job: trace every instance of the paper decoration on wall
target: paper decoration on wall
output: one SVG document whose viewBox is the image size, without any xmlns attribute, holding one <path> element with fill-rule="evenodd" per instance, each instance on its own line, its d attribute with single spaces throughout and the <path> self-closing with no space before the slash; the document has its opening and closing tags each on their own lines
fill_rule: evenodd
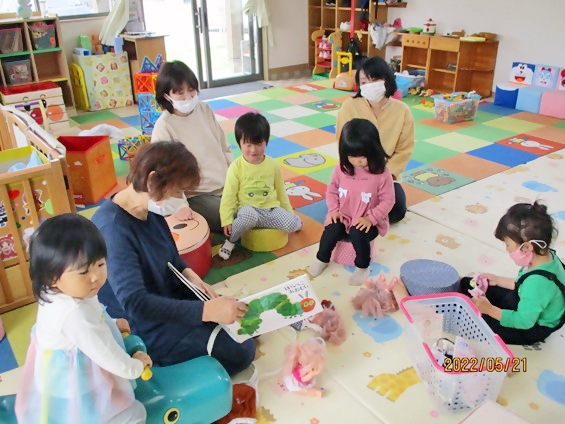
<svg viewBox="0 0 565 424">
<path fill-rule="evenodd" d="M 516 83 L 524 85 L 531 85 L 532 83 L 535 67 L 535 65 L 531 64 L 524 63 L 514 62 L 512 66 L 509 82 Z"/>
<path fill-rule="evenodd" d="M 539 87 L 554 89 L 556 84 L 557 78 L 557 68 L 554 66 L 541 65 L 537 65 L 534 74 L 534 80 L 533 85 Z"/>
<path fill-rule="evenodd" d="M 565 90 L 565 68 L 561 68 L 559 72 L 557 84 L 557 89 L 560 90 Z"/>
</svg>

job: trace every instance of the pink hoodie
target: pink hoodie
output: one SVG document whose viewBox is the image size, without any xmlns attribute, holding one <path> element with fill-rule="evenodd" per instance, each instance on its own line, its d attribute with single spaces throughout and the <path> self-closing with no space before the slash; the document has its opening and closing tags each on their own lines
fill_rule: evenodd
<svg viewBox="0 0 565 424">
<path fill-rule="evenodd" d="M 329 224 L 329 216 L 338 211 L 342 214 L 344 223 L 348 232 L 353 223 L 359 218 L 367 217 L 378 230 L 380 236 L 384 236 L 387 232 L 390 225 L 388 215 L 395 203 L 394 185 L 391 172 L 386 168 L 382 174 L 371 174 L 366 168 L 355 168 L 355 176 L 349 176 L 343 172 L 338 164 L 334 171 L 330 182 L 327 187 L 326 198 L 328 209 L 325 225 Z"/>
</svg>

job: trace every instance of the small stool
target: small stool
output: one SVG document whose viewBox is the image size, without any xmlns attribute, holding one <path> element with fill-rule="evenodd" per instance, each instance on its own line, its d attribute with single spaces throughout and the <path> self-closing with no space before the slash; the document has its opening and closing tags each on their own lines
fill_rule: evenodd
<svg viewBox="0 0 565 424">
<path fill-rule="evenodd" d="M 500 106 L 515 109 L 518 95 L 518 90 L 521 86 L 514 84 L 498 84 L 496 87 L 495 97 L 494 104 Z"/>
<path fill-rule="evenodd" d="M 542 94 L 540 109 L 539 113 L 544 115 L 561 119 L 565 119 L 565 90 L 553 90 L 551 91 L 547 91 Z"/>
<path fill-rule="evenodd" d="M 518 94 L 516 104 L 516 109 L 530 112 L 538 114 L 540 109 L 542 94 L 547 90 L 542 88 L 536 87 L 522 87 L 518 89 Z"/>
<path fill-rule="evenodd" d="M 455 268 L 445 263 L 437 261 L 422 259 L 406 261 L 400 268 L 400 278 L 411 296 L 434 294 L 449 292 L 458 292 L 459 275 Z"/>
<path fill-rule="evenodd" d="M 249 250 L 257 252 L 270 252 L 284 247 L 288 242 L 288 232 L 282 230 L 266 228 L 255 228 L 248 231 L 242 235 L 241 240 L 242 246 Z"/>
<path fill-rule="evenodd" d="M 203 216 L 193 211 L 193 219 L 186 221 L 181 221 L 177 219 L 172 215 L 166 218 L 170 230 L 173 237 L 180 256 L 201 278 L 205 276 L 211 267 L 212 259 L 210 232 L 208 224 Z"/>
<path fill-rule="evenodd" d="M 351 266 L 355 266 L 354 262 L 356 257 L 356 253 L 354 249 L 353 244 L 347 239 L 343 240 L 340 240 L 332 252 L 331 260 L 339 264 Z M 371 251 L 371 258 L 373 255 L 375 242 L 376 238 L 370 241 Z"/>
</svg>

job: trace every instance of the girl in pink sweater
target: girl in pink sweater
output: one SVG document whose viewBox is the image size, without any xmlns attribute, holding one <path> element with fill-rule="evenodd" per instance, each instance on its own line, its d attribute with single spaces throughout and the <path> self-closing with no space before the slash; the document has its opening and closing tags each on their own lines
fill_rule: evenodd
<svg viewBox="0 0 565 424">
<path fill-rule="evenodd" d="M 309 274 L 315 277 L 321 274 L 328 265 L 332 252 L 338 241 L 345 239 L 351 240 L 356 253 L 355 264 L 356 268 L 349 281 L 350 285 L 360 285 L 369 277 L 370 251 L 370 242 L 378 235 L 384 236 L 390 227 L 388 215 L 395 202 L 392 174 L 386 167 L 388 156 L 382 147 L 377 129 L 370 121 L 363 119 L 353 119 L 344 125 L 339 142 L 340 163 L 335 169 L 327 189 L 326 197 L 328 212 L 325 221 L 326 226 L 322 235 L 315 262 L 308 269 Z"/>
</svg>

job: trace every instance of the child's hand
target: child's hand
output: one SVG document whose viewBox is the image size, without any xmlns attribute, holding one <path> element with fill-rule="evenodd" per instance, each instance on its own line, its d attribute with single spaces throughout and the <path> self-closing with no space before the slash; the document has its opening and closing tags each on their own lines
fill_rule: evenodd
<svg viewBox="0 0 565 424">
<path fill-rule="evenodd" d="M 228 237 L 230 237 L 232 232 L 232 224 L 230 224 L 228 225 L 223 227 L 223 231 L 225 236 Z"/>
<path fill-rule="evenodd" d="M 480 297 L 471 299 L 473 303 L 481 313 L 489 315 L 492 307 L 492 305 L 485 295 Z"/>
<path fill-rule="evenodd" d="M 131 331 L 130 326 L 127 320 L 123 318 L 119 318 L 115 320 L 116 325 L 121 333 L 126 333 L 131 334 Z"/>
<path fill-rule="evenodd" d="M 354 224 L 355 228 L 356 228 L 361 231 L 363 231 L 367 233 L 369 232 L 372 225 L 371 221 L 366 217 L 360 217 Z"/>
<path fill-rule="evenodd" d="M 245 303 L 237 301 L 234 297 L 227 296 L 218 297 L 205 302 L 204 307 L 202 320 L 206 322 L 213 322 L 225 324 L 231 324 L 235 321 L 241 320 L 247 311 L 248 307 Z"/>
<path fill-rule="evenodd" d="M 150 357 L 145 353 L 141 351 L 137 351 L 131 356 L 135 359 L 136 359 L 140 360 L 143 364 L 144 369 L 147 367 L 152 367 L 152 361 Z"/>
<path fill-rule="evenodd" d="M 193 212 L 191 208 L 187 207 L 186 207 L 179 210 L 172 215 L 177 219 L 181 221 L 185 221 L 193 219 Z"/>
<path fill-rule="evenodd" d="M 489 287 L 490 286 L 497 286 L 498 284 L 497 285 L 498 276 L 488 273 L 481 273 L 480 275 L 488 280 Z"/>
<path fill-rule="evenodd" d="M 343 217 L 340 212 L 335 212 L 329 216 L 329 222 L 332 223 L 342 222 L 343 218 Z"/>
</svg>

